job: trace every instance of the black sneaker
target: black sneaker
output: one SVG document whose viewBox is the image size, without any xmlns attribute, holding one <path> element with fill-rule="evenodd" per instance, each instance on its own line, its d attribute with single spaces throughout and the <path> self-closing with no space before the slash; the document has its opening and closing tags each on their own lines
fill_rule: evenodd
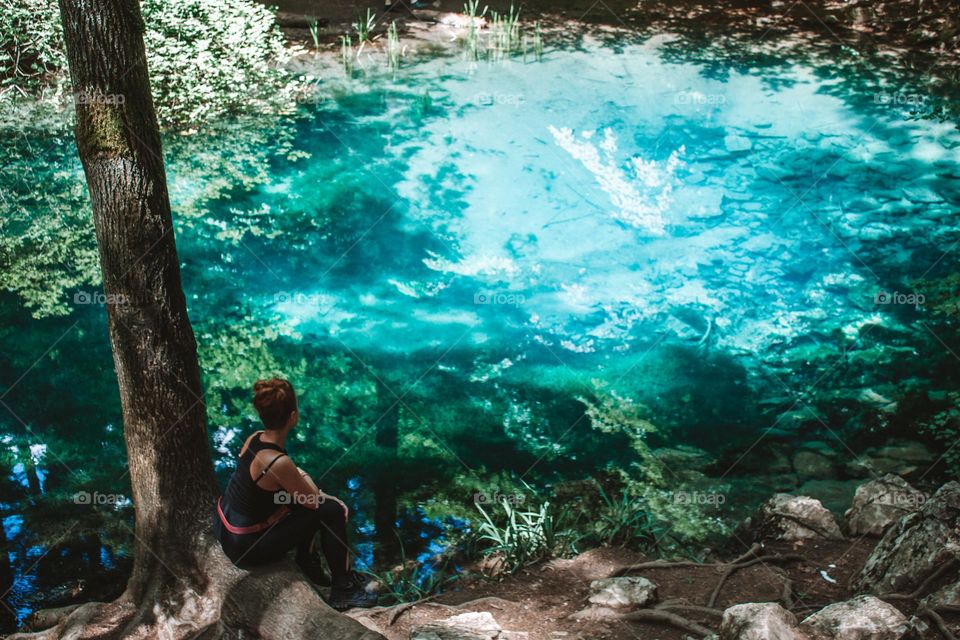
<svg viewBox="0 0 960 640">
<path fill-rule="evenodd" d="M 375 606 L 377 602 L 377 595 L 366 590 L 369 581 L 356 571 L 349 571 L 347 579 L 347 583 L 339 586 L 335 585 L 331 588 L 330 597 L 328 603 L 334 610 L 343 611 L 353 608 L 367 608 Z"/>
<path fill-rule="evenodd" d="M 316 555 L 311 555 L 306 558 L 296 558 L 295 562 L 303 572 L 315 585 L 322 586 L 331 586 L 331 581 L 324 569 L 322 559 Z"/>
</svg>

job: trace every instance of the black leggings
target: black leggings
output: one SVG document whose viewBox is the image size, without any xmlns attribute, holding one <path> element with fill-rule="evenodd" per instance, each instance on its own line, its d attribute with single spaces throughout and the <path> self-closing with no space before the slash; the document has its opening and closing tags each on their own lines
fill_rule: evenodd
<svg viewBox="0 0 960 640">
<path fill-rule="evenodd" d="M 224 528 L 217 515 L 214 530 L 227 556 L 238 566 L 247 567 L 279 561 L 293 548 L 297 549 L 296 559 L 302 562 L 311 556 L 314 536 L 319 532 L 321 536 L 321 547 L 331 573 L 334 584 L 342 584 L 346 579 L 348 568 L 348 549 L 346 541 L 346 515 L 344 509 L 337 501 L 328 499 L 313 509 L 297 505 L 291 506 L 291 513 L 262 533 L 248 534 L 232 534 Z M 231 515 L 227 512 L 228 521 Z"/>
</svg>

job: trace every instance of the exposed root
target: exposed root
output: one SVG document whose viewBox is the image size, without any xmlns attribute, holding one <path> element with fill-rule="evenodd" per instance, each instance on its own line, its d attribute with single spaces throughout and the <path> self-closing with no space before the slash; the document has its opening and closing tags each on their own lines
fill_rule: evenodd
<svg viewBox="0 0 960 640">
<path fill-rule="evenodd" d="M 25 621 L 25 627 L 30 630 L 35 631 L 40 631 L 48 629 L 55 626 L 82 605 L 75 604 L 56 608 L 35 610 Z"/>
<path fill-rule="evenodd" d="M 696 605 L 676 603 L 677 604 L 663 603 L 653 607 L 658 610 L 679 611 L 693 613 L 718 617 L 722 617 L 724 611 L 714 608 Z"/>
<path fill-rule="evenodd" d="M 922 597 L 931 586 L 940 578 L 948 572 L 956 567 L 958 562 L 956 558 L 951 559 L 933 571 L 910 593 L 898 593 L 884 594 L 880 597 L 884 599 L 903 600 L 917 600 Z"/>
<path fill-rule="evenodd" d="M 918 611 L 919 614 L 928 618 L 946 640 L 957 640 L 956 636 L 951 632 L 945 621 L 936 609 L 925 608 Z"/>
<path fill-rule="evenodd" d="M 653 569 L 698 568 L 723 568 L 740 563 L 748 559 L 753 557 L 763 549 L 761 543 L 754 543 L 747 552 L 729 562 L 705 563 L 690 561 L 668 561 L 658 560 L 621 566 L 616 568 L 610 573 L 610 577 L 620 577 L 632 572 Z"/>
<path fill-rule="evenodd" d="M 729 577 L 734 573 L 739 570 L 759 563 L 763 564 L 768 563 L 801 562 L 805 560 L 800 554 L 790 554 L 782 555 L 776 554 L 774 555 L 761 556 L 739 563 L 730 565 L 720 578 L 709 599 L 707 605 L 709 607 L 714 607 L 718 598 L 722 588 Z"/>
<path fill-rule="evenodd" d="M 389 608 L 391 610 L 387 620 L 387 626 L 392 626 L 402 614 L 421 604 L 425 604 L 451 610 L 458 610 L 476 606 L 480 603 L 485 603 L 496 608 L 502 608 L 506 605 L 516 604 L 514 602 L 493 596 L 485 596 L 454 605 L 432 602 L 430 602 L 441 594 L 435 594 L 416 601 L 395 605 Z"/>
<path fill-rule="evenodd" d="M 630 621 L 656 622 L 669 624 L 686 632 L 698 634 L 704 637 L 712 635 L 713 631 L 685 617 L 667 611 L 654 609 L 643 609 L 618 615 L 618 619 Z"/>
<path fill-rule="evenodd" d="M 204 567 L 207 581 L 204 593 L 197 593 L 181 583 L 164 583 L 147 591 L 152 595 L 136 605 L 127 594 L 112 603 L 87 603 L 68 611 L 54 610 L 42 618 L 52 626 L 42 631 L 11 636 L 15 640 L 58 640 L 62 638 L 96 638 L 100 640 L 126 639 L 211 640 L 240 637 L 269 640 L 294 640 L 332 636 L 340 640 L 382 640 L 382 636 L 359 623 L 330 609 L 301 574 L 289 562 L 270 565 L 248 572 L 235 568 L 222 556 L 210 558 Z"/>
</svg>

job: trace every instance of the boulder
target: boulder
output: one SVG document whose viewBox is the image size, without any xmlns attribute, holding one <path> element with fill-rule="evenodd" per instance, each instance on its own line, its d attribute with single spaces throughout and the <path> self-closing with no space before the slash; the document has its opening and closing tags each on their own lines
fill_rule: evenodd
<svg viewBox="0 0 960 640">
<path fill-rule="evenodd" d="M 899 476 L 889 474 L 877 480 L 873 480 L 862 485 L 856 491 L 851 508 L 845 514 L 850 535 L 882 536 L 885 529 L 906 514 L 919 509 L 926 500 L 926 495 L 915 489 Z"/>
<path fill-rule="evenodd" d="M 500 626 L 489 612 L 468 612 L 413 628 L 411 631 L 410 640 L 501 640 L 503 631 Z"/>
<path fill-rule="evenodd" d="M 832 514 L 817 500 L 807 496 L 794 496 L 789 494 L 777 493 L 760 507 L 754 516 L 743 525 L 752 535 L 755 540 L 772 539 L 787 541 L 796 541 L 813 538 L 822 538 L 836 540 L 842 540 L 843 536 Z"/>
<path fill-rule="evenodd" d="M 625 607 L 642 606 L 653 603 L 656 599 L 657 585 L 646 578 L 630 576 L 632 577 L 617 577 L 594 581 L 590 584 L 592 593 L 589 598 L 589 602 L 593 604 L 608 607 Z"/>
<path fill-rule="evenodd" d="M 952 481 L 943 486 L 916 511 L 908 514 L 887 529 L 881 540 L 867 559 L 862 570 L 854 579 L 851 586 L 858 591 L 880 594 L 898 592 L 907 593 L 913 590 L 927 577 L 944 563 L 960 557 L 960 482 Z"/>
<path fill-rule="evenodd" d="M 808 636 L 797 628 L 797 620 L 794 614 L 775 603 L 748 603 L 732 606 L 724 611 L 719 631 L 719 640 L 808 640 Z"/>
<path fill-rule="evenodd" d="M 863 595 L 846 601 L 827 606 L 803 620 L 800 627 L 816 640 L 897 640 L 902 639 L 909 627 L 907 618 L 895 607 L 873 596 Z"/>
</svg>

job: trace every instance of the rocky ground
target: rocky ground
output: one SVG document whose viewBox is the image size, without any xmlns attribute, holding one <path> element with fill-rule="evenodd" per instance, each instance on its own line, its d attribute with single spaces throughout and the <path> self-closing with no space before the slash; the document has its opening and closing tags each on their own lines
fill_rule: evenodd
<svg viewBox="0 0 960 640">
<path fill-rule="evenodd" d="M 664 640 L 710 637 L 728 640 L 894 640 L 904 638 L 955 638 L 960 626 L 960 482 L 947 483 L 930 497 L 891 474 L 861 484 L 841 523 L 814 498 L 777 493 L 739 528 L 732 541 L 744 550 L 738 556 L 707 562 L 649 560 L 624 549 L 603 548 L 535 565 L 502 580 L 474 580 L 461 590 L 416 603 L 372 610 L 354 610 L 350 615 L 393 640 L 619 639 Z"/>
</svg>

